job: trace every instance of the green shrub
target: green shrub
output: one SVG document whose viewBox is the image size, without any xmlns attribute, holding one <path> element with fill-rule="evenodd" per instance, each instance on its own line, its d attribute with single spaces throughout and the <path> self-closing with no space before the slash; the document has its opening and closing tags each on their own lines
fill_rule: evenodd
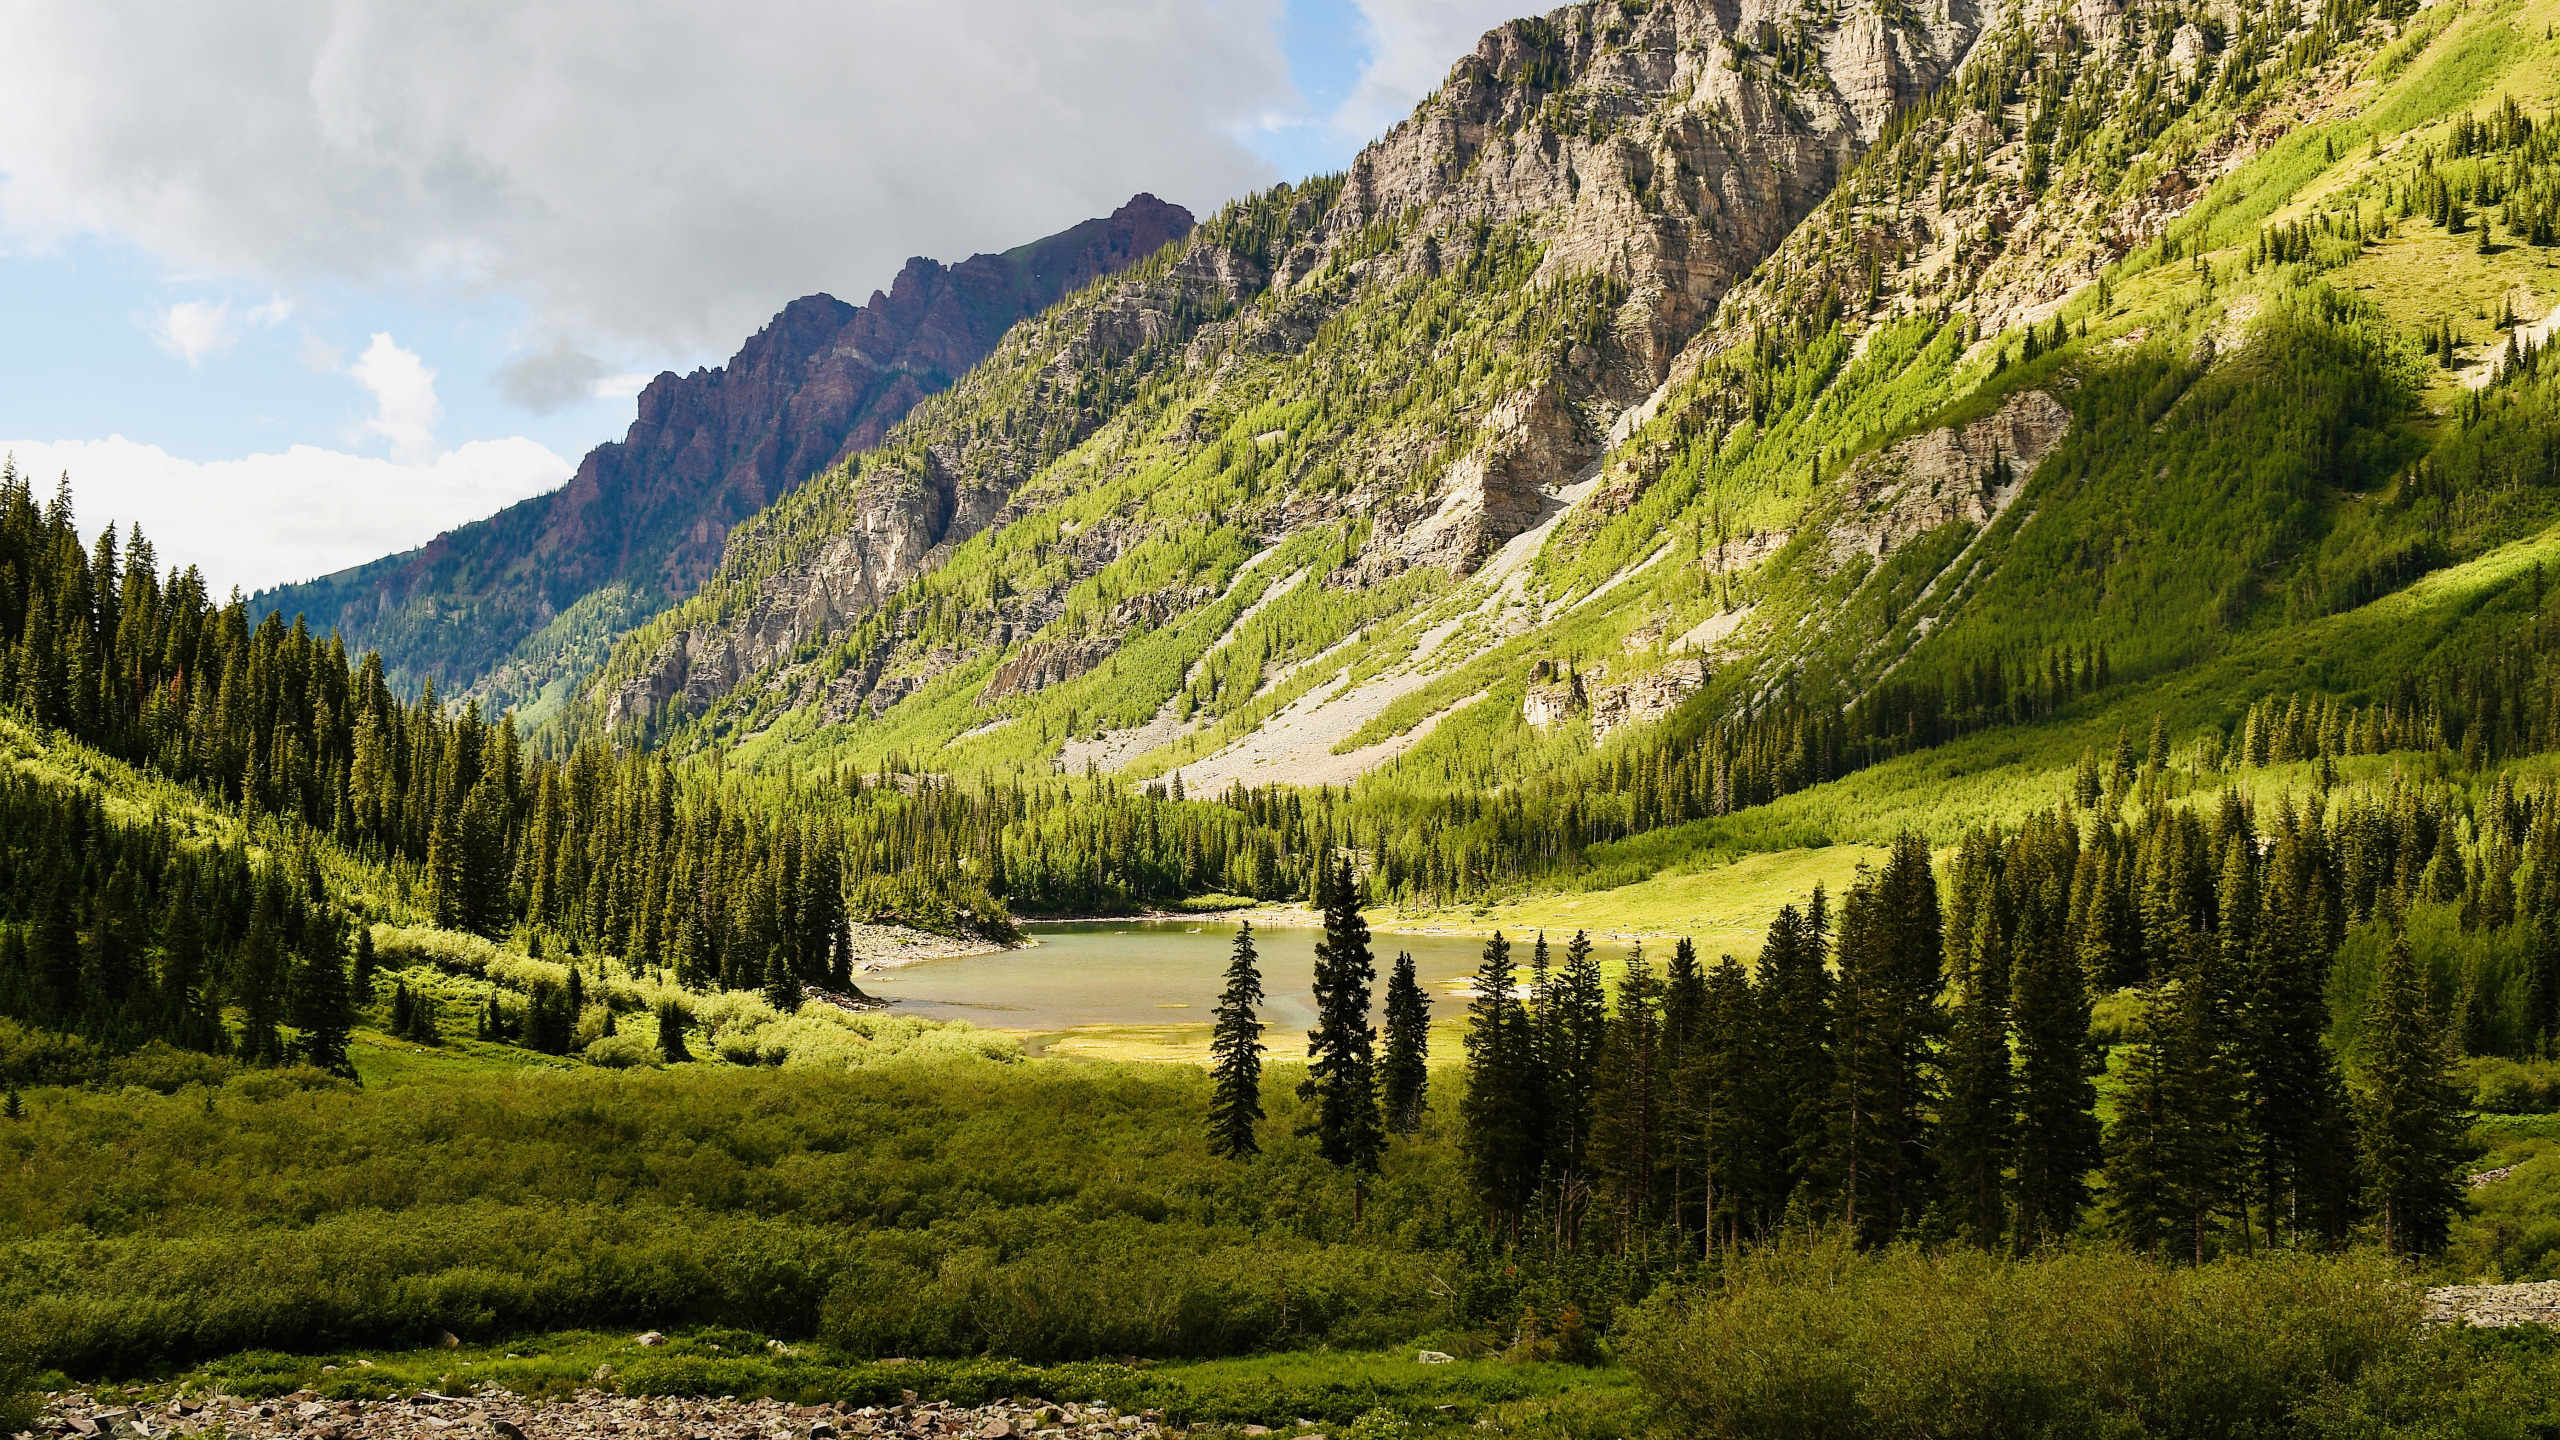
<svg viewBox="0 0 2560 1440">
<path fill-rule="evenodd" d="M 2560 1061 L 2538 1059 L 2521 1061 L 2495 1056 L 2482 1056 L 2464 1062 L 2460 1077 L 2470 1092 L 2475 1109 L 2492 1114 L 2541 1114 L 2560 1108 Z"/>
<path fill-rule="evenodd" d="M 1749 1256 L 1730 1264 L 1721 1287 L 1655 1296 L 1621 1327 L 1627 1361 L 1663 1406 L 1703 1436 L 2176 1437 L 2186 1440 L 2288 1433 L 2305 1404 L 2400 1358 L 2418 1341 L 2418 1289 L 2378 1258 L 2277 1254 L 2251 1261 L 2179 1270 L 2118 1253 L 2064 1254 L 2015 1262 L 1969 1250 L 1933 1255 L 1906 1248 L 1864 1255 L 1830 1241 Z"/>
<path fill-rule="evenodd" d="M 659 1066 L 664 1063 L 653 1038 L 644 1036 L 633 1028 L 594 1039 L 581 1053 L 588 1064 L 605 1068 L 622 1069 Z"/>
</svg>

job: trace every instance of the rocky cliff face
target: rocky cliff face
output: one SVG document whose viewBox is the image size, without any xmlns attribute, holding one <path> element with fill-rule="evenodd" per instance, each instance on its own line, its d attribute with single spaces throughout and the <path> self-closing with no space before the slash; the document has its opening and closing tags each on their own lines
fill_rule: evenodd
<svg viewBox="0 0 2560 1440">
<path fill-rule="evenodd" d="M 821 293 L 793 301 L 721 368 L 658 375 L 639 396 L 637 417 L 624 440 L 596 447 L 564 488 L 439 537 L 419 550 L 257 597 L 257 609 L 305 612 L 318 626 L 338 625 L 353 645 L 380 648 L 394 672 L 453 690 L 471 686 L 520 643 L 603 586 L 622 584 L 649 609 L 692 592 L 714 571 L 731 527 L 850 454 L 868 451 L 923 398 L 944 388 L 986 354 L 1014 322 L 1188 234 L 1193 221 L 1184 209 L 1141 194 L 1113 214 L 1010 252 L 978 255 L 953 266 L 918 257 L 883 291 L 857 307 Z M 498 677 L 496 700 L 522 698 L 552 677 L 536 665 Z"/>
<path fill-rule="evenodd" d="M 878 454 L 734 533 L 714 594 L 622 647 L 594 698 L 593 717 L 615 732 L 660 734 L 743 686 L 763 709 L 815 705 L 835 720 L 878 708 L 872 692 L 896 677 L 929 680 L 933 646 L 880 615 L 892 596 L 942 564 L 958 544 L 1126 465 L 1116 457 L 1151 434 L 1133 422 L 1099 455 L 1071 451 L 1116 422 L 1141 389 L 1191 415 L 1175 438 L 1205 446 L 1219 438 L 1197 424 L 1249 389 L 1280 403 L 1322 391 L 1327 366 L 1427 364 L 1434 356 L 1338 356 L 1327 325 L 1428 294 L 1515 305 L 1508 325 L 1440 336 L 1434 353 L 1480 349 L 1503 378 L 1459 406 L 1458 425 L 1404 428 L 1380 419 L 1347 426 L 1306 469 L 1336 477 L 1324 488 L 1284 484 L 1247 502 L 1255 531 L 1276 538 L 1356 515 L 1367 525 L 1363 544 L 1326 583 L 1366 586 L 1426 566 L 1463 579 L 1552 510 L 1556 494 L 1596 463 L 1616 417 L 1653 394 L 1722 295 L 1778 245 L 1879 135 L 1896 106 L 1937 86 L 1961 61 L 1980 29 L 1972 0 L 1886 17 L 1819 4 L 1603 1 L 1492 30 L 1415 113 L 1359 155 L 1339 188 L 1276 193 L 1196 231 L 1172 264 L 1081 297 L 985 366 L 981 389 L 891 432 Z M 1048 593 L 980 607 L 960 621 L 974 645 L 1002 650 L 1057 620 L 1065 587 L 1120 557 L 1091 553 Z M 1057 657 L 1090 653 L 1091 634 L 1041 634 L 1042 659 L 1017 658 L 998 691 L 1048 681 Z M 797 670 L 791 656 L 859 630 L 864 653 Z M 1507 237 L 1525 237 L 1535 263 L 1516 274 L 1500 270 Z"/>
</svg>

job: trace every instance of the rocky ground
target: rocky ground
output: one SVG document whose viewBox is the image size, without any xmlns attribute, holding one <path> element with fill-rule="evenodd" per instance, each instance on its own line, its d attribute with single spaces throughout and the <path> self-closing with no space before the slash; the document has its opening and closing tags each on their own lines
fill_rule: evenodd
<svg viewBox="0 0 2560 1440">
<path fill-rule="evenodd" d="M 2435 1325 L 2459 1323 L 2494 1329 L 2528 1322 L 2560 1326 L 2560 1282 L 2545 1281 L 2502 1284 L 2457 1286 L 2432 1288 L 2426 1294 L 2427 1320 Z"/>
<path fill-rule="evenodd" d="M 566 1400 L 532 1401 L 501 1389 L 456 1396 L 426 1392 L 387 1401 L 330 1401 L 307 1390 L 264 1402 L 217 1396 L 136 1405 L 77 1391 L 50 1395 L 32 1436 L 79 1440 L 147 1440 L 219 1432 L 232 1440 L 442 1440 L 477 1434 L 511 1440 L 841 1440 L 851 1437 L 907 1437 L 911 1440 L 1140 1440 L 1167 1433 L 1157 1412 L 1125 1415 L 1101 1405 L 1001 1402 L 974 1409 L 918 1401 L 912 1391 L 896 1407 L 796 1406 L 775 1400 L 638 1398 L 587 1389 Z"/>
<path fill-rule="evenodd" d="M 848 925 L 853 969 L 857 972 L 876 971 L 923 961 L 997 953 L 1009 947 L 1000 943 L 973 936 L 947 936 L 901 926 L 854 922 Z"/>
</svg>

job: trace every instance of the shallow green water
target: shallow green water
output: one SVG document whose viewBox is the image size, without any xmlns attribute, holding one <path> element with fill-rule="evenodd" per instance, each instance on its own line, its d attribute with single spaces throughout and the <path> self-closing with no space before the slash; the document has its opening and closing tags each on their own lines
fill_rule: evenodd
<svg viewBox="0 0 2560 1440">
<path fill-rule="evenodd" d="M 1012 952 L 914 964 L 857 977 L 865 992 L 894 1002 L 900 1012 L 1008 1029 L 1057 1030 L 1076 1027 L 1209 1023 L 1220 990 L 1235 927 L 1210 918 L 1202 921 L 1112 922 L 1025 926 L 1041 943 Z M 1262 1016 L 1273 1028 L 1305 1028 L 1312 1023 L 1313 945 L 1322 932 L 1311 928 L 1256 928 L 1256 940 L 1267 998 Z M 1386 979 L 1397 951 L 1411 951 L 1438 1020 L 1455 1019 L 1466 1001 L 1452 993 L 1479 965 L 1483 941 L 1466 937 L 1378 934 L 1371 943 L 1378 960 L 1377 998 L 1382 1005 Z M 1515 937 L 1515 957 L 1526 971 L 1529 937 Z M 1604 944 L 1600 953 L 1615 960 L 1624 947 Z"/>
</svg>

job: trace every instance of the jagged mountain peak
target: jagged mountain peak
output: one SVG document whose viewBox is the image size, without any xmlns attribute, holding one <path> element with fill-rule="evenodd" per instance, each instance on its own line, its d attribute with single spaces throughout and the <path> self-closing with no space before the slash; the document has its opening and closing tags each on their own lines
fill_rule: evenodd
<svg viewBox="0 0 2560 1440">
<path fill-rule="evenodd" d="M 1098 277 L 1122 270 L 1191 230 L 1190 213 L 1142 192 L 1111 213 L 1038 241 L 948 265 L 918 256 L 862 306 L 819 293 L 792 300 L 721 366 L 655 376 L 640 393 L 626 437 L 591 450 L 565 487 L 439 537 L 417 550 L 255 597 L 253 608 L 306 614 L 318 627 L 337 626 L 356 645 L 381 649 L 394 678 L 503 705 L 536 705 L 599 660 L 614 634 L 696 589 L 716 568 L 730 529 L 847 455 L 869 450 L 920 401 L 969 369 L 1015 321 Z"/>
</svg>

